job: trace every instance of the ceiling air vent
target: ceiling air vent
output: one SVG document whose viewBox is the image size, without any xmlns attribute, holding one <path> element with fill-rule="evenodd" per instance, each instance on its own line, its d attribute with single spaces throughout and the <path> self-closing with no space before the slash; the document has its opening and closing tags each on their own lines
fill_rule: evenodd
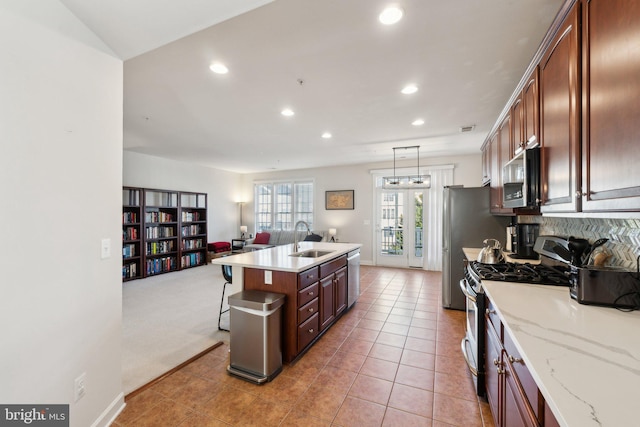
<svg viewBox="0 0 640 427">
<path fill-rule="evenodd" d="M 460 132 L 462 133 L 466 132 L 470 132 L 474 130 L 475 126 L 476 125 L 470 125 L 466 126 L 461 126 L 460 128 Z"/>
</svg>

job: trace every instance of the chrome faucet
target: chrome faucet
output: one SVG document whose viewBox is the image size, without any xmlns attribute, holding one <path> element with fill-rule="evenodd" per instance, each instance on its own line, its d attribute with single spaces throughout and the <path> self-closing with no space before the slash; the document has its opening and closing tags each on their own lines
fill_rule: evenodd
<svg viewBox="0 0 640 427">
<path fill-rule="evenodd" d="M 296 253 L 299 249 L 299 244 L 298 240 L 297 229 L 300 224 L 304 224 L 306 226 L 307 230 L 308 233 L 312 233 L 311 232 L 309 225 L 304 221 L 301 220 L 297 222 L 296 223 L 293 230 L 294 236 L 294 244 L 293 249 Z"/>
</svg>

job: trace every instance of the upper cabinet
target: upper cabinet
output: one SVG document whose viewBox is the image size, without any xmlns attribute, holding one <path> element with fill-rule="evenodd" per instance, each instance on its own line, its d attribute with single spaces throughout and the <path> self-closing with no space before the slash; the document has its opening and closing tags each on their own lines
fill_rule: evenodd
<svg viewBox="0 0 640 427">
<path fill-rule="evenodd" d="M 490 209 L 491 213 L 499 215 L 513 215 L 513 209 L 503 207 L 503 190 L 502 169 L 505 163 L 509 161 L 511 157 L 510 155 L 512 147 L 512 120 L 509 113 L 503 120 L 500 125 L 497 132 L 490 142 L 491 162 L 491 172 Z"/>
<path fill-rule="evenodd" d="M 483 147 L 483 174 L 487 168 L 484 164 L 487 157 L 500 162 L 490 168 L 492 187 L 495 178 L 492 174 L 522 149 L 541 145 L 541 213 L 606 212 L 640 212 L 640 152 L 637 148 L 640 141 L 640 127 L 637 123 L 640 112 L 640 33 L 640 3 L 621 0 L 566 0 L 519 85 L 510 101 L 510 106 L 498 120 Z M 497 155 L 489 150 L 495 147 L 491 140 L 496 132 L 504 142 L 498 144 L 500 152 L 505 149 L 504 122 L 509 119 L 511 128 L 509 155 Z"/>
<path fill-rule="evenodd" d="M 583 108 L 582 117 L 582 212 L 612 211 L 636 211 L 640 210 L 640 138 L 640 127 L 638 123 L 640 116 L 640 11 L 640 2 L 620 0 L 593 0 L 583 3 L 582 66 Z"/>
<path fill-rule="evenodd" d="M 522 91 L 523 107 L 523 138 L 522 140 L 523 148 L 529 148 L 533 146 L 538 142 L 539 134 L 539 74 L 539 69 L 537 66 L 528 78 Z"/>
<path fill-rule="evenodd" d="M 580 178 L 579 100 L 578 45 L 579 30 L 578 23 L 578 4 L 574 4 L 545 53 L 540 63 L 540 137 L 543 148 L 541 162 L 542 201 L 541 212 L 577 212 L 580 208 L 579 182 Z"/>
</svg>

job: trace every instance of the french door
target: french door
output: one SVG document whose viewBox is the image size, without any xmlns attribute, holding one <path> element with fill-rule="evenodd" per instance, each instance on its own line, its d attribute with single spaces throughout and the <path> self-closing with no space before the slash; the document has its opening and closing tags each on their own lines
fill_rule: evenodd
<svg viewBox="0 0 640 427">
<path fill-rule="evenodd" d="M 422 268 L 423 262 L 423 198 L 424 194 L 422 190 L 390 190 L 378 189 L 377 193 L 376 242 L 376 264 L 385 266 L 402 267 L 415 267 Z"/>
</svg>

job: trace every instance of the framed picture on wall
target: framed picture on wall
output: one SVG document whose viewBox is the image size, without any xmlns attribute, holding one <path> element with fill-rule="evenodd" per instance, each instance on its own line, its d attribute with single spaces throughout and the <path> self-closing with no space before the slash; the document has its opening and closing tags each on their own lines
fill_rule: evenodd
<svg viewBox="0 0 640 427">
<path fill-rule="evenodd" d="M 341 190 L 337 191 L 325 191 L 325 206 L 326 210 L 354 210 L 354 190 Z"/>
</svg>

